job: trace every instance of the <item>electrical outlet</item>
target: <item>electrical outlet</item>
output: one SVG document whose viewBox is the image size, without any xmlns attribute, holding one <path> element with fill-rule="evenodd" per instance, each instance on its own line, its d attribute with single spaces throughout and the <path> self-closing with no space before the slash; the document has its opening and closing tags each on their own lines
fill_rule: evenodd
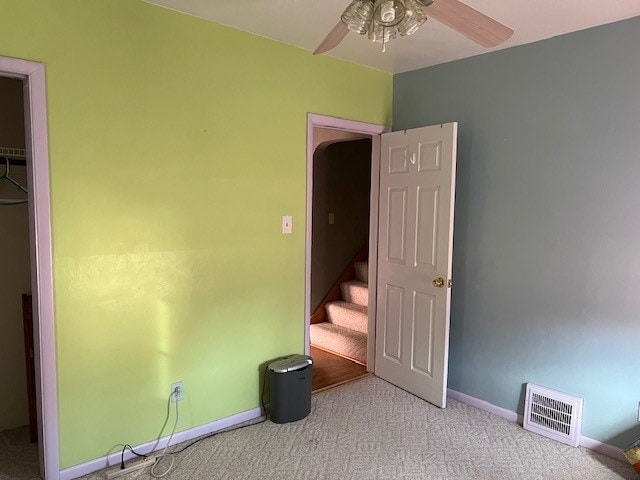
<svg viewBox="0 0 640 480">
<path fill-rule="evenodd" d="M 171 402 L 174 403 L 174 402 L 183 400 L 184 389 L 182 380 L 171 384 L 171 393 L 173 394 L 178 387 L 179 391 L 178 395 L 172 395 L 171 398 Z"/>
</svg>

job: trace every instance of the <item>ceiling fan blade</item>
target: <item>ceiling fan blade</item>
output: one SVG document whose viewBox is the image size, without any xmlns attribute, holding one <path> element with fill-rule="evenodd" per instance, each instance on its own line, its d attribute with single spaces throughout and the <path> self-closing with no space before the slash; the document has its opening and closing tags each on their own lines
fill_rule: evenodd
<svg viewBox="0 0 640 480">
<path fill-rule="evenodd" d="M 346 36 L 349 30 L 345 24 L 340 20 L 333 29 L 329 33 L 316 49 L 313 53 L 314 55 L 321 54 L 330 50 L 336 47 Z"/>
<path fill-rule="evenodd" d="M 457 0 L 435 0 L 434 3 L 425 9 L 428 15 L 465 36 L 471 40 L 487 48 L 496 46 L 507 40 L 513 35 L 514 31 L 510 28 Z"/>
</svg>

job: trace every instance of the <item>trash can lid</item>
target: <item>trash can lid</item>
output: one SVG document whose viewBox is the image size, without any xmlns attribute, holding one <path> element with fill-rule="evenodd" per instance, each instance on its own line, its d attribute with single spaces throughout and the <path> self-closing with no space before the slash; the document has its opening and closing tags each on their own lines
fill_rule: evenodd
<svg viewBox="0 0 640 480">
<path fill-rule="evenodd" d="M 299 370 L 313 364 L 313 361 L 311 357 L 306 355 L 292 355 L 292 356 L 271 363 L 268 367 L 269 370 L 278 373 L 283 373 L 296 370 Z"/>
</svg>

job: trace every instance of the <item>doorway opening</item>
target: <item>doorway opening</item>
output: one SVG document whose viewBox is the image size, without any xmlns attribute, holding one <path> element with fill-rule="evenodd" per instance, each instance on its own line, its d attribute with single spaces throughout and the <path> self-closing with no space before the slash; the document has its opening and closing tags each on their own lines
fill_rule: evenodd
<svg viewBox="0 0 640 480">
<path fill-rule="evenodd" d="M 313 392 L 317 392 L 362 377 L 373 370 L 373 348 L 375 337 L 375 286 L 368 280 L 375 277 L 375 247 L 377 238 L 377 185 L 379 154 L 379 135 L 386 127 L 309 114 L 307 146 L 308 155 L 307 172 L 307 248 L 305 318 L 305 351 L 314 358 Z M 368 262 L 370 253 L 374 261 L 373 267 Z"/>
<path fill-rule="evenodd" d="M 0 477 L 15 478 L 19 475 L 28 474 L 30 479 L 38 474 L 37 426 L 33 340 L 33 331 L 31 323 L 31 283 L 29 225 L 27 198 L 26 136 L 25 131 L 23 89 L 22 80 L 0 76 L 0 226 L 0 246 L 4 274 L 0 279 L 0 303 L 4 312 L 0 319 L 0 348 L 4 353 L 4 360 L 0 365 L 0 382 L 6 387 L 0 398 L 0 439 L 7 448 L 0 449 Z"/>
<path fill-rule="evenodd" d="M 6 274 L 0 280 L 0 297 L 4 312 L 0 319 L 0 335 L 3 350 L 9 356 L 0 368 L 0 379 L 7 388 L 0 405 L 0 435 L 5 446 L 0 452 L 0 477 L 19 479 L 41 477 L 46 480 L 59 477 L 55 341 L 53 305 L 48 150 L 44 66 L 36 62 L 0 57 L 0 223 L 0 243 Z"/>
</svg>

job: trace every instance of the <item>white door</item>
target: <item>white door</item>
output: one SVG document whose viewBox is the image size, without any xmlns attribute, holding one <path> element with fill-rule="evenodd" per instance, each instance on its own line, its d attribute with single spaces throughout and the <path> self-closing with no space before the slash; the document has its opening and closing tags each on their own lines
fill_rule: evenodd
<svg viewBox="0 0 640 480">
<path fill-rule="evenodd" d="M 381 140 L 377 299 L 375 374 L 380 377 L 442 408 L 446 407 L 446 388 L 447 384 L 452 244 L 454 209 L 457 122 L 441 125 L 383 134 Z"/>
</svg>

